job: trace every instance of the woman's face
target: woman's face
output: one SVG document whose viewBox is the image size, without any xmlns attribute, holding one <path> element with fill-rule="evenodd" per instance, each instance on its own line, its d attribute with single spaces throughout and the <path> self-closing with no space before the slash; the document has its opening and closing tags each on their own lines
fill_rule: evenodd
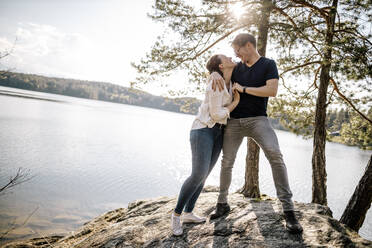
<svg viewBox="0 0 372 248">
<path fill-rule="evenodd" d="M 228 57 L 224 55 L 219 55 L 219 57 L 221 61 L 220 68 L 223 69 L 231 68 L 235 67 L 235 63 L 233 62 L 231 57 Z"/>
</svg>

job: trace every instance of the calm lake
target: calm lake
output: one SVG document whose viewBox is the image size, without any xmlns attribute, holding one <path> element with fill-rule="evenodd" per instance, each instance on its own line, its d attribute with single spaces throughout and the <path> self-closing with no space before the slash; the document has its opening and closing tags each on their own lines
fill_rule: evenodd
<svg viewBox="0 0 372 248">
<path fill-rule="evenodd" d="M 191 154 L 189 142 L 189 132 L 194 116 L 128 105 L 111 103 L 15 89 L 0 86 L 0 148 L 0 187 L 7 183 L 10 176 L 14 175 L 19 167 L 29 169 L 33 179 L 12 189 L 10 193 L 0 195 L 0 231 L 4 233 L 14 222 L 18 227 L 7 236 L 13 238 L 47 235 L 53 233 L 65 233 L 74 230 L 91 219 L 107 211 L 121 207 L 126 207 L 128 203 L 138 199 L 166 196 L 173 197 L 177 196 L 181 185 L 191 171 Z M 326 151 L 328 182 L 328 201 L 334 217 L 339 219 L 364 171 L 372 152 L 334 143 L 327 143 Z M 288 171 L 294 201 L 311 202 L 311 170 L 312 140 L 307 140 L 288 132 L 276 130 Z M 261 193 L 276 197 L 270 166 L 261 151 L 260 158 L 260 183 Z M 244 184 L 244 174 L 246 147 L 243 140 L 233 171 L 232 193 Z M 370 208 L 359 234 L 372 241 L 372 211 Z M 207 181 L 206 185 L 219 185 L 220 160 Z M 36 210 L 26 224 L 21 225 L 34 210 Z M 16 94 L 23 97 L 10 96 L 5 94 Z M 36 97 L 41 99 L 32 99 L 28 97 Z"/>
</svg>

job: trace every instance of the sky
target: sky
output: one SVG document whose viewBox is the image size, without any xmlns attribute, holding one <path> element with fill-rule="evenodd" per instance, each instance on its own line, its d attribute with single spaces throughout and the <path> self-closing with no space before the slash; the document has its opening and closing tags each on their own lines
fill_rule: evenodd
<svg viewBox="0 0 372 248">
<path fill-rule="evenodd" d="M 152 6 L 155 0 L 62 0 L 0 0 L 0 52 L 11 51 L 11 55 L 0 61 L 0 70 L 5 70 L 49 76 L 107 82 L 129 87 L 129 82 L 134 80 L 137 75 L 135 70 L 129 63 L 137 62 L 149 52 L 157 37 L 164 29 L 163 24 L 154 22 L 146 15 L 152 12 Z M 183 89 L 188 83 L 186 72 L 176 73 L 165 81 L 170 86 L 167 88 L 155 83 L 142 86 L 142 89 L 156 95 L 168 95 L 168 90 L 176 90 Z M 220 45 L 220 51 L 228 56 L 234 56 L 233 51 L 227 42 Z M 200 0 L 188 0 L 192 4 L 197 5 Z"/>
<path fill-rule="evenodd" d="M 162 26 L 153 22 L 146 14 L 151 11 L 152 1 L 138 0 L 134 1 L 114 0 L 81 0 L 77 1 L 69 0 L 58 1 L 54 0 L 0 0 L 0 51 L 10 50 L 14 46 L 11 55 L 1 62 L 0 69 L 10 69 L 17 72 L 31 73 L 43 75 L 109 82 L 125 86 L 137 76 L 135 70 L 130 66 L 130 62 L 137 61 L 149 51 L 156 37 L 162 31 Z"/>
<path fill-rule="evenodd" d="M 146 15 L 151 12 L 154 1 L 150 0 L 138 0 L 134 1 L 120 0 L 0 0 L 0 52 L 11 51 L 11 55 L 0 61 L 0 70 L 9 70 L 17 72 L 36 74 L 47 76 L 70 78 L 114 83 L 124 86 L 129 86 L 129 82 L 135 79 L 136 71 L 129 63 L 137 62 L 149 52 L 158 35 L 163 31 L 163 24 L 154 22 Z M 182 89 L 188 82 L 184 74 L 180 73 L 170 76 L 167 82 L 173 90 Z M 169 88 L 161 87 L 155 83 L 141 87 L 145 90 L 157 95 L 167 95 Z M 232 48 L 225 46 L 225 50 L 232 55 Z"/>
</svg>

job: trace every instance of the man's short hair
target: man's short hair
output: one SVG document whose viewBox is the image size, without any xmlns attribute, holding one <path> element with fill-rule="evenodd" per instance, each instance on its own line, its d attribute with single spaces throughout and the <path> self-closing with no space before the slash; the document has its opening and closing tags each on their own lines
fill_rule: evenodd
<svg viewBox="0 0 372 248">
<path fill-rule="evenodd" d="M 232 45 L 235 45 L 239 47 L 243 47 L 244 46 L 249 42 L 255 47 L 256 47 L 256 40 L 254 36 L 250 34 L 246 33 L 241 33 L 236 36 L 232 43 Z"/>
</svg>

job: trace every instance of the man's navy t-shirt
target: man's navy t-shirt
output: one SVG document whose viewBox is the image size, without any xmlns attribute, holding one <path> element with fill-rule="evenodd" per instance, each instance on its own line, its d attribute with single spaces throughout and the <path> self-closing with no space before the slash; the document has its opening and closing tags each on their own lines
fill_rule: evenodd
<svg viewBox="0 0 372 248">
<path fill-rule="evenodd" d="M 264 57 L 260 57 L 258 61 L 249 68 L 245 63 L 239 62 L 234 69 L 232 75 L 231 80 L 233 83 L 236 82 L 243 86 L 250 87 L 258 87 L 265 86 L 267 80 L 272 79 L 279 79 L 278 72 L 275 61 Z M 233 118 L 242 118 L 260 116 L 267 116 L 266 110 L 267 110 L 268 97 L 259 97 L 244 93 L 240 93 L 240 101 L 236 108 L 231 112 L 230 117 Z"/>
</svg>

